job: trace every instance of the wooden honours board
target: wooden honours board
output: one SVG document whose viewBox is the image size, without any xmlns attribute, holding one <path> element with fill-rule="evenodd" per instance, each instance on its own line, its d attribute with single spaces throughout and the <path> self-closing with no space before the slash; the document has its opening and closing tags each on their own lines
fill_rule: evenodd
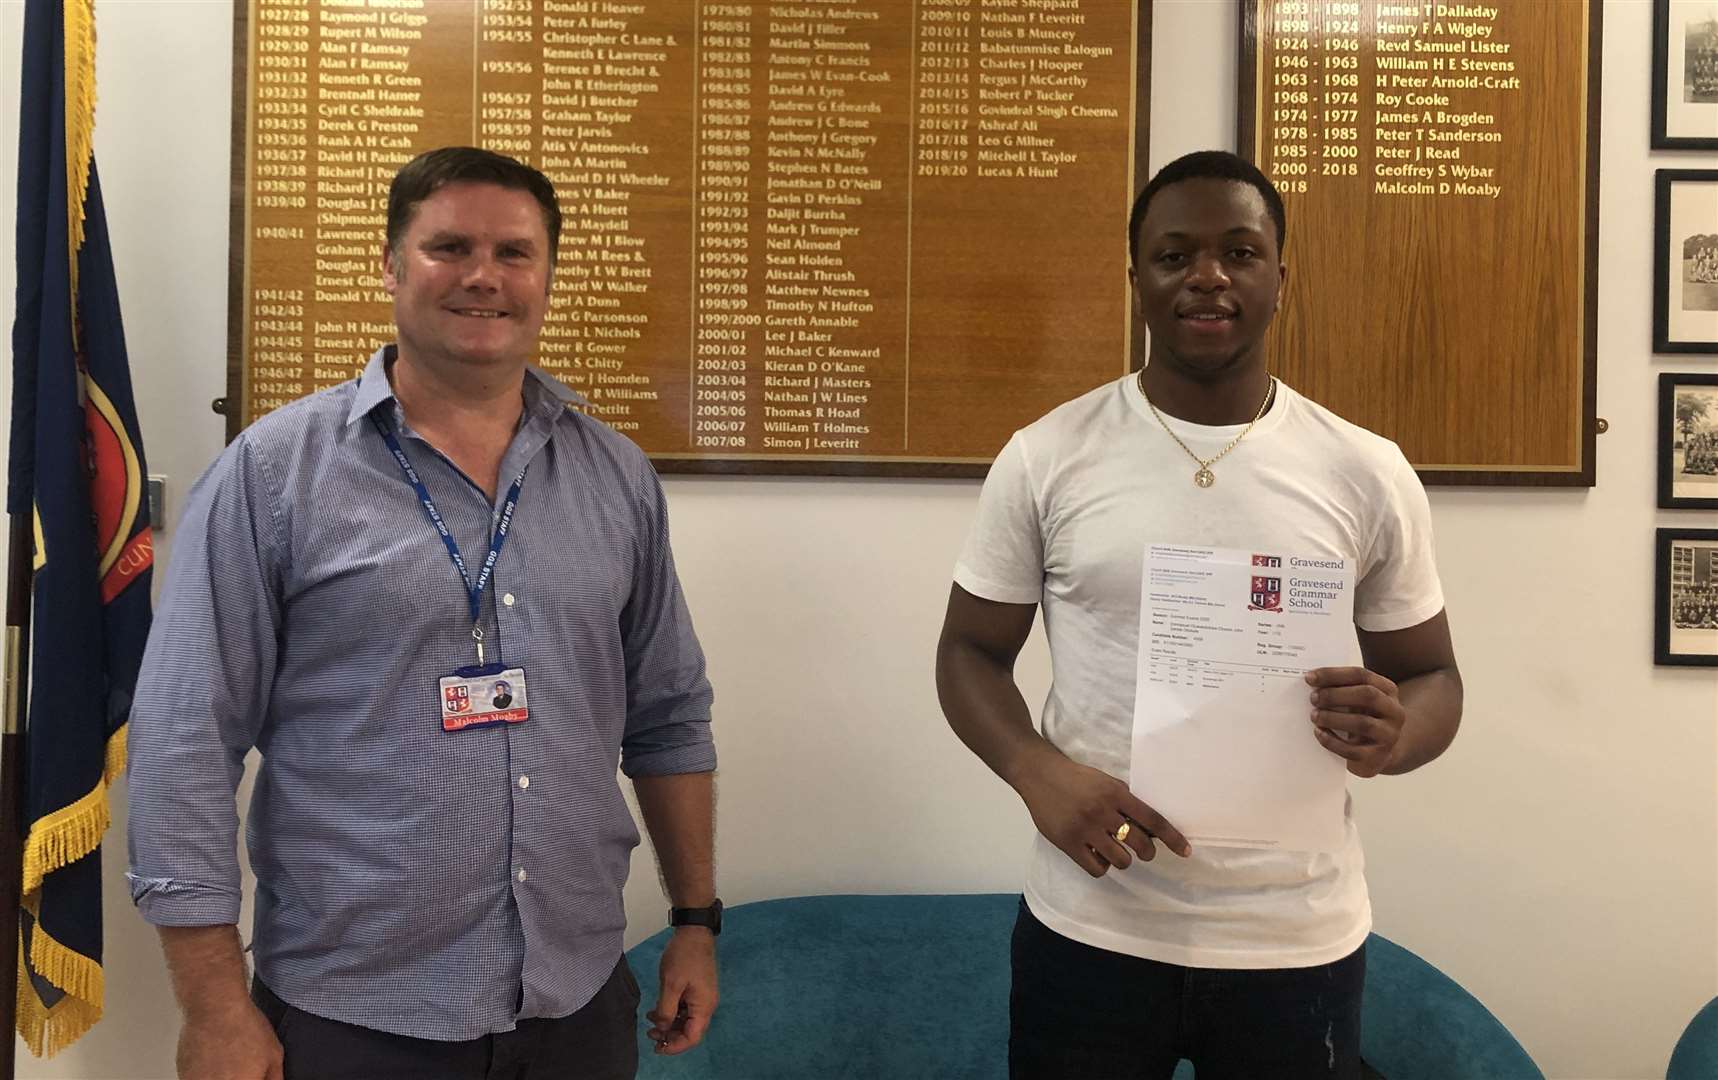
<svg viewBox="0 0 1718 1080">
<path fill-rule="evenodd" d="M 1146 151 L 1150 0 L 791 0 L 740 4 L 667 0 L 257 0 L 237 6 L 229 429 L 357 372 L 375 346 L 393 339 L 391 307 L 379 281 L 387 184 L 399 165 L 424 149 L 476 144 L 527 160 L 554 180 L 567 221 L 538 363 L 590 399 L 589 411 L 636 439 L 664 470 L 981 475 L 1014 428 L 1128 368 L 1125 218 Z"/>
<path fill-rule="evenodd" d="M 1243 9 L 1240 144 L 1283 190 L 1288 218 L 1288 284 L 1270 343 L 1272 367 L 1294 386 L 1348 418 L 1396 440 L 1428 483 L 1593 485 L 1600 6 L 1583 0 L 1490 0 L 1482 4 L 1422 0 L 1247 0 Z"/>
</svg>

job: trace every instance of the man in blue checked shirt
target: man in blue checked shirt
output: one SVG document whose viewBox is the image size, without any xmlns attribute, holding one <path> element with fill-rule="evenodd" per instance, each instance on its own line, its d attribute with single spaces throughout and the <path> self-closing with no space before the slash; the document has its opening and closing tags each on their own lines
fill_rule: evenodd
<svg viewBox="0 0 1718 1080">
<path fill-rule="evenodd" d="M 638 834 L 616 779 L 616 765 L 633 780 L 679 927 L 663 957 L 649 1034 L 662 1054 L 696 1046 L 717 1004 L 711 689 L 672 561 L 663 493 L 638 447 L 572 407 L 577 396 L 530 365 L 548 304 L 562 216 L 549 180 L 523 164 L 479 149 L 447 148 L 420 156 L 401 169 L 390 190 L 382 282 L 394 299 L 397 343 L 377 351 L 360 377 L 264 416 L 230 445 L 190 495 L 139 684 L 129 735 L 131 892 L 145 918 L 158 926 L 184 1019 L 177 1061 L 181 1078 L 633 1077 L 639 991 L 622 956 L 623 887 Z M 246 834 L 256 884 L 252 983 L 242 957 L 234 793 L 251 747 L 261 754 Z"/>
</svg>

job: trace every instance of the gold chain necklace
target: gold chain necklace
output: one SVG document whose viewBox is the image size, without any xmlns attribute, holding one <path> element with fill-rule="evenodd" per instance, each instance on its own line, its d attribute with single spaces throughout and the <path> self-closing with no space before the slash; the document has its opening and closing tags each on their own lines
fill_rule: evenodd
<svg viewBox="0 0 1718 1080">
<path fill-rule="evenodd" d="M 1194 484 L 1203 489 L 1212 487 L 1216 478 L 1210 467 L 1235 448 L 1265 413 L 1274 397 L 1275 377 L 1269 377 L 1266 393 L 1253 419 L 1216 455 L 1208 459 L 1200 459 L 1169 426 L 1145 390 L 1143 366 L 1138 377 L 1139 388 L 1154 416 L 1165 431 L 1175 442 L 1199 467 L 1193 477 Z"/>
</svg>

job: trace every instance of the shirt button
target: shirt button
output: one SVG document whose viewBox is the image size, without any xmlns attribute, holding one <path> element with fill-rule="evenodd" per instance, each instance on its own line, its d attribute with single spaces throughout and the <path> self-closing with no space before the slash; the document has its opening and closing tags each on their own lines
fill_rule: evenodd
<svg viewBox="0 0 1718 1080">
<path fill-rule="evenodd" d="M 528 876 L 526 871 L 523 867 L 516 870 L 516 880 L 520 882 L 525 882 Z"/>
<path fill-rule="evenodd" d="M 517 781 L 518 785 L 521 789 L 528 789 L 530 785 L 530 780 L 527 774 L 519 776 Z"/>
<path fill-rule="evenodd" d="M 508 607 L 514 606 L 515 602 L 515 596 L 511 593 L 506 593 L 503 597 L 503 603 Z"/>
</svg>

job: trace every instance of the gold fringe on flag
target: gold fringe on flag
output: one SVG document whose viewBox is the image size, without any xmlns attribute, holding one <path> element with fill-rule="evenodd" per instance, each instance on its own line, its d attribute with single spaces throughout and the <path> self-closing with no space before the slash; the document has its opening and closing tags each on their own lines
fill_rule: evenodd
<svg viewBox="0 0 1718 1080">
<path fill-rule="evenodd" d="M 105 989 L 103 972 L 97 963 L 54 940 L 36 922 L 30 939 L 31 957 L 40 973 L 46 975 L 45 966 L 83 988 L 82 993 L 70 991 L 50 1008 L 38 996 L 22 961 L 24 943 L 21 924 L 19 930 L 20 962 L 17 967 L 16 988 L 16 1030 L 36 1057 L 51 1057 L 67 1047 L 88 1031 L 101 1018 Z M 24 906 L 34 914 L 39 897 L 26 896 Z"/>
<path fill-rule="evenodd" d="M 84 211 L 93 151 L 93 129 L 96 97 L 95 60 L 96 33 L 93 0 L 64 0 L 64 61 L 65 135 L 70 286 L 72 312 L 78 311 L 78 254 L 84 238 Z M 76 328 L 74 319 L 73 333 L 75 344 Z"/>
<path fill-rule="evenodd" d="M 111 788 L 125 772 L 127 763 L 127 742 L 128 724 L 122 724 L 107 740 L 105 755 L 104 774 L 104 782 Z"/>
<path fill-rule="evenodd" d="M 99 1017 L 104 1003 L 104 971 L 97 962 L 55 940 L 36 921 L 32 931 L 30 956 L 34 970 L 65 993 L 82 1001 Z"/>
<path fill-rule="evenodd" d="M 125 770 L 127 725 L 122 725 L 106 742 L 104 776 L 94 789 L 72 804 L 36 821 L 25 843 L 22 889 L 24 909 L 32 914 L 32 930 L 26 954 L 21 936 L 17 984 L 16 1029 L 36 1057 L 53 1056 L 87 1032 L 103 1015 L 105 984 L 101 963 L 62 944 L 43 929 L 38 916 L 42 877 L 97 849 L 112 817 L 106 791 Z M 51 1008 L 44 1006 L 29 979 L 23 957 L 28 955 L 33 971 L 67 995 Z"/>
<path fill-rule="evenodd" d="M 126 738 L 128 726 L 123 725 L 107 739 L 104 761 L 104 776 L 93 789 L 71 804 L 39 818 L 31 827 L 24 845 L 22 891 L 27 894 L 40 889 L 43 876 L 80 859 L 97 848 L 111 821 L 111 811 L 107 796 L 108 788 L 123 774 L 126 763 Z"/>
<path fill-rule="evenodd" d="M 112 818 L 106 794 L 107 785 L 104 779 L 93 789 L 71 804 L 42 817 L 32 825 L 25 843 L 22 890 L 26 894 L 39 890 L 45 875 L 72 863 L 96 849 Z"/>
</svg>

